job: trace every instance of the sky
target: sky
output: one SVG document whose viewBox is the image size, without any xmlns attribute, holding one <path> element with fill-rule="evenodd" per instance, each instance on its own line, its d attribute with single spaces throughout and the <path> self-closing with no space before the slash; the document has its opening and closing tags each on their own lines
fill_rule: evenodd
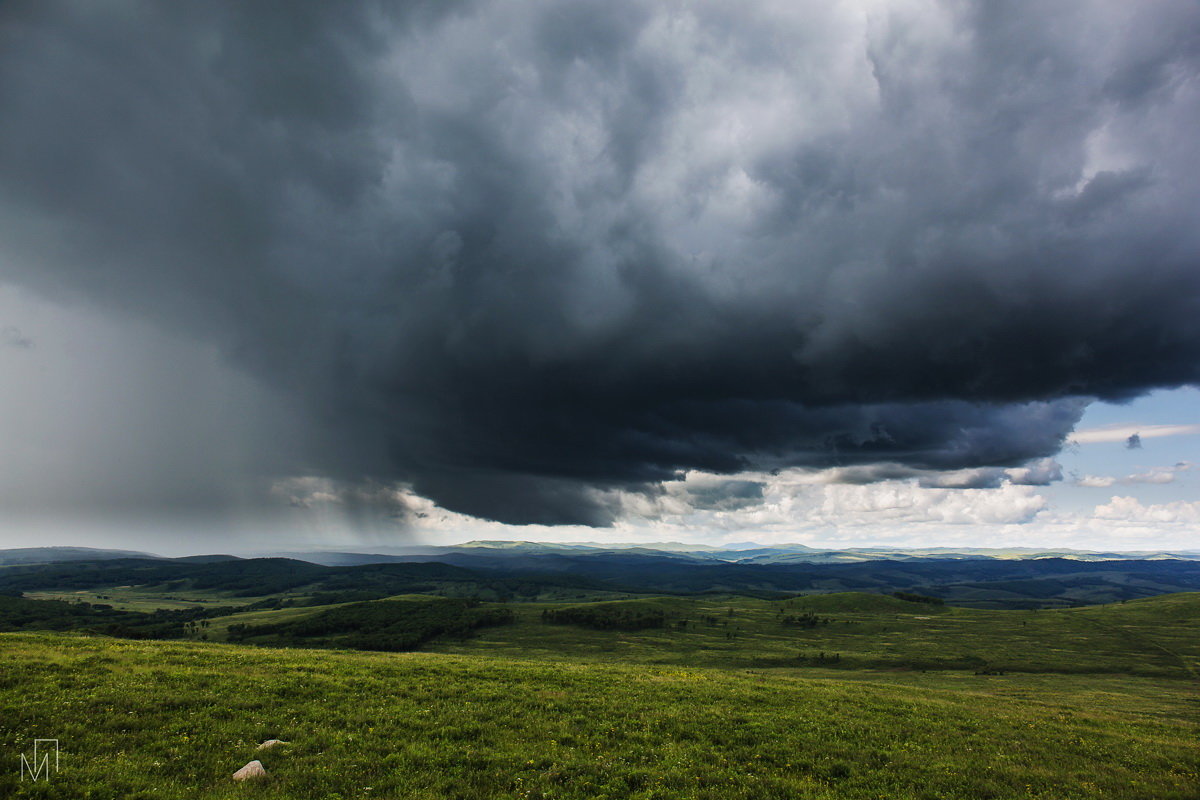
<svg viewBox="0 0 1200 800">
<path fill-rule="evenodd" d="M 1200 7 L 1188 2 L 748 2 L 451 2 L 104 4 L 49 1 L 0 4 L 0 548 L 51 544 L 130 547 L 168 554 L 309 547 L 372 548 L 481 539 L 802 543 L 818 546 L 1017 546 L 1098 549 L 1199 549 L 1200 337 Z"/>
</svg>

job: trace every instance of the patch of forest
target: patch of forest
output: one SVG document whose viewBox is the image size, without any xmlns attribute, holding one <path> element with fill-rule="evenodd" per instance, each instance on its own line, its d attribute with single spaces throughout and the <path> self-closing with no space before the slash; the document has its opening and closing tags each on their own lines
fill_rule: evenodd
<svg viewBox="0 0 1200 800">
<path fill-rule="evenodd" d="M 511 623 L 515 616 L 507 607 L 481 604 L 477 601 L 439 598 L 405 599 L 355 603 L 333 607 L 306 617 L 281 622 L 255 625 L 234 623 L 228 627 L 228 641 L 277 646 L 326 647 L 376 651 L 409 651 L 437 637 L 467 638 L 477 629 Z"/>
<path fill-rule="evenodd" d="M 665 612 L 660 608 L 650 604 L 633 601 L 614 601 L 564 606 L 545 609 L 541 615 L 543 621 L 552 624 L 570 624 L 598 630 L 617 630 L 630 631 L 664 627 L 666 620 Z"/>
</svg>

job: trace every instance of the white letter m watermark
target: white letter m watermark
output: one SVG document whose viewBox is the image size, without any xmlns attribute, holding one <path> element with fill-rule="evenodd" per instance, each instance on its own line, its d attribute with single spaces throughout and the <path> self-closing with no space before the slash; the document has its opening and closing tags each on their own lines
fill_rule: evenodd
<svg viewBox="0 0 1200 800">
<path fill-rule="evenodd" d="M 59 739 L 35 739 L 33 744 L 32 765 L 24 753 L 20 754 L 21 770 L 21 780 L 25 780 L 27 773 L 31 780 L 36 781 L 40 779 L 49 781 L 51 772 L 57 772 L 59 768 Z M 51 750 L 54 756 L 53 770 L 51 769 L 50 761 Z"/>
</svg>

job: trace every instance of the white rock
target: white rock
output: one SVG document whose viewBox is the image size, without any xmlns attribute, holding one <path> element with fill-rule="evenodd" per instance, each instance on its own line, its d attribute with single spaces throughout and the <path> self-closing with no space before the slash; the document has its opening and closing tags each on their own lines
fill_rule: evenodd
<svg viewBox="0 0 1200 800">
<path fill-rule="evenodd" d="M 260 761 L 254 759 L 231 775 L 234 780 L 240 781 L 267 777 L 267 773 Z"/>
<path fill-rule="evenodd" d="M 269 739 L 257 746 L 256 750 L 262 750 L 271 748 L 279 745 L 288 744 L 288 742 L 276 739 Z"/>
</svg>

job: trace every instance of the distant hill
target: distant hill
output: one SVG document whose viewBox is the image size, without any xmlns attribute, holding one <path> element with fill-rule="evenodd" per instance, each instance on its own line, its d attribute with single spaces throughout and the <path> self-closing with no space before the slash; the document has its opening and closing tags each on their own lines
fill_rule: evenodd
<svg viewBox="0 0 1200 800">
<path fill-rule="evenodd" d="M 844 563 L 782 562 L 778 563 L 730 562 L 707 556 L 637 550 L 530 552 L 479 547 L 433 555 L 391 556 L 382 561 L 325 565 L 306 560 L 277 558 L 245 559 L 206 555 L 198 559 L 116 558 L 8 565 L 0 571 L 0 594 L 136 586 L 159 587 L 158 591 L 202 590 L 227 593 L 231 597 L 259 597 L 276 593 L 369 593 L 373 597 L 418 592 L 492 600 L 534 598 L 550 593 L 568 598 L 591 592 L 630 594 L 739 594 L 761 597 L 855 591 L 875 593 L 907 592 L 938 598 L 949 604 L 982 608 L 1052 608 L 1128 600 L 1168 593 L 1200 590 L 1200 561 L 1177 559 L 1078 560 L 1065 558 L 945 558 L 873 559 Z"/>
<path fill-rule="evenodd" d="M 181 562 L 192 563 L 215 563 L 227 561 L 236 561 L 245 560 L 240 557 L 227 554 L 212 554 L 208 555 L 196 555 L 181 557 L 172 560 Z"/>
<path fill-rule="evenodd" d="M 380 548 L 374 552 L 332 551 L 278 551 L 258 553 L 257 557 L 275 557 L 301 560 L 328 566 L 338 566 L 435 560 L 466 564 L 481 560 L 503 562 L 506 568 L 548 566 L 536 559 L 554 558 L 654 556 L 708 563 L 773 564 L 850 564 L 884 561 L 1025 560 L 1054 558 L 1078 561 L 1140 561 L 1157 559 L 1200 561 L 1200 551 L 1162 551 L 1108 552 L 1065 549 L 1005 548 L 895 548 L 873 547 L 834 549 L 821 549 L 794 543 L 763 545 L 752 542 L 715 546 L 683 542 L 608 543 L 594 542 L 548 542 L 476 540 L 452 545 L 412 545 Z"/>
<path fill-rule="evenodd" d="M 578 548 L 609 550 L 636 549 L 665 552 L 700 553 L 719 553 L 725 550 L 734 549 L 729 546 L 715 546 L 693 543 L 672 541 L 668 542 L 612 543 L 578 542 L 566 543 L 570 546 Z M 758 544 L 750 543 L 749 547 L 758 547 Z M 740 545 L 735 547 L 740 549 Z"/>
<path fill-rule="evenodd" d="M 368 553 L 329 551 L 274 552 L 271 556 L 293 559 L 326 566 L 353 566 L 371 564 L 379 564 L 411 561 L 411 556 L 419 554 L 398 555 L 394 554 Z M 440 548 L 434 552 L 443 552 Z"/>
<path fill-rule="evenodd" d="M 440 548 L 427 548 L 425 555 L 441 555 L 459 552 L 495 556 L 563 554 L 567 555 L 628 554 L 641 553 L 693 558 L 697 560 L 765 564 L 804 563 L 858 563 L 868 561 L 1000 559 L 1011 560 L 1054 558 L 1089 561 L 1172 559 L 1200 561 L 1200 551 L 1145 551 L 1125 552 L 1024 548 L 895 548 L 873 547 L 825 549 L 794 543 L 767 545 L 745 542 L 717 547 L 706 545 L 676 542 L 620 543 L 574 542 L 569 543 L 510 541 L 472 541 Z"/>
<path fill-rule="evenodd" d="M 160 557 L 150 553 L 135 551 L 78 547 L 39 547 L 37 548 L 21 548 L 0 550 L 0 565 L 11 565 L 60 562 L 67 561 L 86 561 L 106 559 L 139 558 L 155 559 Z"/>
</svg>

